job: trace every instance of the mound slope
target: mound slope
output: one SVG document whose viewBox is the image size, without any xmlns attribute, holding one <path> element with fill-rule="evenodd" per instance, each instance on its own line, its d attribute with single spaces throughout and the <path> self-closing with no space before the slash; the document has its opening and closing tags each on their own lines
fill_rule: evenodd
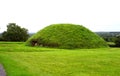
<svg viewBox="0 0 120 76">
<path fill-rule="evenodd" d="M 48 26 L 41 30 L 37 32 L 37 33 L 27 40 L 26 44 L 30 46 L 36 46 L 36 45 L 38 46 L 53 47 L 68 49 L 75 48 L 95 48 L 108 47 L 108 46 L 104 40 L 100 37 L 94 33 L 90 31 L 90 30 L 86 28 L 81 25 L 69 24 L 53 24 L 49 26 Z"/>
</svg>

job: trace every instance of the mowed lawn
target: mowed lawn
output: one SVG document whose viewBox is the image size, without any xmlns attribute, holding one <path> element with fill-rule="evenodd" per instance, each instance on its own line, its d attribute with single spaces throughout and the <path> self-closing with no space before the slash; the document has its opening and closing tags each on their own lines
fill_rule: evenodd
<svg viewBox="0 0 120 76">
<path fill-rule="evenodd" d="M 71 50 L 59 49 L 47 48 L 31 47 L 25 46 L 24 43 L 20 42 L 0 42 L 0 62 L 4 67 L 7 73 L 7 76 L 120 76 L 120 48 L 110 48 L 92 49 L 77 49 Z"/>
</svg>

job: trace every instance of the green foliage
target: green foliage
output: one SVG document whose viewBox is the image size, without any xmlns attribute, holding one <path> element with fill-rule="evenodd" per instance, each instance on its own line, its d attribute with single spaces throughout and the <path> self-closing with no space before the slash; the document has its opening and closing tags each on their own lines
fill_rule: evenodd
<svg viewBox="0 0 120 76">
<path fill-rule="evenodd" d="M 4 41 L 4 40 L 2 36 L 0 36 L 0 41 Z"/>
<path fill-rule="evenodd" d="M 117 47 L 120 47 L 120 35 L 118 35 L 117 37 L 116 35 L 115 43 Z"/>
<path fill-rule="evenodd" d="M 27 40 L 29 36 L 27 32 L 28 30 L 24 28 L 22 28 L 14 23 L 9 23 L 7 26 L 7 31 L 4 31 L 2 34 L 3 39 L 6 41 L 26 41 Z"/>
<path fill-rule="evenodd" d="M 30 38 L 27 40 L 26 45 L 34 46 L 35 44 L 39 46 L 51 47 L 64 48 L 70 49 L 77 48 L 93 48 L 108 47 L 105 41 L 97 35 L 86 28 L 80 25 L 68 24 L 55 24 L 48 26 L 45 28 L 41 30 L 34 35 Z"/>
<path fill-rule="evenodd" d="M 6 73 L 7 71 L 7 76 L 120 76 L 120 48 L 108 48 L 90 49 L 76 49 L 72 50 L 64 49 L 58 49 L 44 48 L 32 47 L 24 46 L 24 43 L 22 42 L 0 42 L 0 63 L 4 66 Z M 31 51 L 33 52 L 30 52 Z"/>
</svg>

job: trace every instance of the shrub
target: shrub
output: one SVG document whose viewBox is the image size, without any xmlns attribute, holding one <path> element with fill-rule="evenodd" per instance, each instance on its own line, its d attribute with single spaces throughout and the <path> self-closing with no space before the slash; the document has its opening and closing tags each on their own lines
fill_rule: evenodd
<svg viewBox="0 0 120 76">
<path fill-rule="evenodd" d="M 116 35 L 115 43 L 116 47 L 120 47 L 120 35 L 118 35 L 117 37 Z"/>
<path fill-rule="evenodd" d="M 37 33 L 27 40 L 26 45 L 33 46 L 35 46 L 32 42 L 36 41 L 35 42 L 34 44 L 37 44 L 37 46 L 53 47 L 62 48 L 70 49 L 77 48 L 93 48 L 108 47 L 108 46 L 104 40 L 97 35 L 81 25 L 69 24 L 53 24 L 49 26 L 48 26 L 41 30 L 37 32 Z"/>
</svg>

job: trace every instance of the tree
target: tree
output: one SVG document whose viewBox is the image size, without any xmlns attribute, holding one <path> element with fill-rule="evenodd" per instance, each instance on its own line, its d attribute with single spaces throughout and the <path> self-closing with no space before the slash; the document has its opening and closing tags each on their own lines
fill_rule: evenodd
<svg viewBox="0 0 120 76">
<path fill-rule="evenodd" d="M 115 43 L 117 47 L 120 47 L 120 35 L 118 35 L 117 37 L 116 35 Z"/>
<path fill-rule="evenodd" d="M 7 31 L 4 31 L 2 34 L 2 38 L 3 36 L 4 40 L 9 41 L 26 41 L 28 39 L 29 35 L 28 34 L 28 30 L 26 28 L 22 28 L 19 26 L 15 24 L 17 23 L 9 23 L 7 26 Z"/>
<path fill-rule="evenodd" d="M 0 41 L 3 41 L 3 38 L 1 32 L 0 35 Z"/>
</svg>

